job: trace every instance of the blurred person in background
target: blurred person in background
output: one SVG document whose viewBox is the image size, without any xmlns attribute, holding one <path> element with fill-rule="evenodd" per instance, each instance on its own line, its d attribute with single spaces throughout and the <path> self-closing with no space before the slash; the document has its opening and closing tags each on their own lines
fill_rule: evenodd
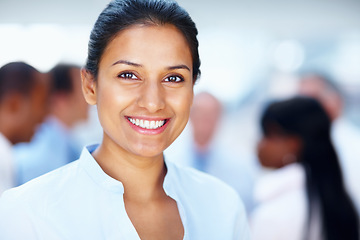
<svg viewBox="0 0 360 240">
<path fill-rule="evenodd" d="M 282 240 L 323 239 L 344 240 L 359 240 L 359 219 L 355 208 L 343 184 L 342 174 L 338 159 L 330 137 L 331 121 L 327 114 L 318 101 L 308 97 L 295 97 L 290 99 L 271 103 L 265 109 L 261 117 L 261 127 L 263 136 L 258 145 L 258 156 L 262 166 L 275 169 L 264 175 L 257 184 L 255 192 L 259 204 L 251 216 L 251 224 L 254 240 Z"/>
<path fill-rule="evenodd" d="M 45 76 L 33 67 L 23 62 L 11 62 L 0 68 L 0 196 L 4 190 L 15 186 L 15 171 L 14 156 L 12 146 L 17 143 L 30 141 L 38 124 L 42 121 L 46 113 L 46 99 L 48 91 Z"/>
<path fill-rule="evenodd" d="M 176 161 L 180 164 L 191 167 L 217 177 L 235 189 L 242 199 L 248 214 L 253 206 L 253 189 L 255 178 L 255 166 L 251 166 L 253 162 L 245 154 L 241 156 L 233 154 L 228 147 L 222 145 L 217 133 L 219 129 L 223 115 L 223 105 L 215 96 L 208 92 L 201 92 L 195 95 L 190 115 L 192 141 L 187 142 L 184 146 L 182 153 L 176 156 Z"/>
<path fill-rule="evenodd" d="M 349 192 L 353 199 L 359 213 L 360 215 L 360 146 L 360 129 L 353 124 L 345 115 L 345 105 L 344 96 L 339 86 L 327 75 L 323 73 L 309 72 L 302 74 L 299 82 L 299 86 L 298 90 L 299 94 L 316 98 L 322 105 L 330 117 L 332 124 L 332 128 L 331 135 L 334 146 L 339 156 L 340 163 L 344 176 L 344 180 Z"/>
<path fill-rule="evenodd" d="M 81 149 L 80 144 L 70 135 L 70 130 L 78 123 L 87 119 L 88 113 L 88 105 L 82 95 L 81 85 L 80 66 L 69 64 L 57 64 L 49 73 L 51 83 L 49 107 L 49 113 L 44 122 L 39 128 L 31 142 L 18 144 L 14 148 L 14 153 L 17 171 L 17 185 L 20 185 L 30 180 L 62 166 L 75 160 L 79 157 Z"/>
</svg>

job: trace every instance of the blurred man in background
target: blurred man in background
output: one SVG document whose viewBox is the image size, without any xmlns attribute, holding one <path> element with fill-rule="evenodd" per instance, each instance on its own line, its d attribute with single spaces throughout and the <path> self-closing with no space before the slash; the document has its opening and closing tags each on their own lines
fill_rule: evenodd
<svg viewBox="0 0 360 240">
<path fill-rule="evenodd" d="M 41 126 L 30 143 L 26 144 L 20 144 L 14 147 L 15 155 L 17 166 L 17 184 L 20 185 L 32 179 L 71 162 L 77 159 L 80 154 L 81 148 L 71 135 L 70 130 L 78 123 L 87 119 L 88 113 L 88 105 L 85 101 L 82 94 L 81 88 L 80 67 L 75 65 L 67 64 L 59 64 L 52 69 L 49 73 L 51 81 L 50 100 L 49 113 L 45 121 Z"/>
<path fill-rule="evenodd" d="M 333 80 L 332 80 L 327 76 L 323 74 L 313 73 L 302 74 L 299 83 L 299 88 L 298 90 L 300 94 L 316 98 L 323 106 L 332 120 L 332 130 L 331 134 L 334 145 L 339 156 L 341 166 L 345 183 L 350 195 L 351 195 L 359 213 L 360 213 L 360 149 L 359 145 L 360 141 L 360 130 L 345 117 L 344 110 L 344 105 L 345 107 L 344 98 L 342 92 Z"/>
<path fill-rule="evenodd" d="M 30 141 L 38 124 L 42 121 L 46 113 L 46 109 L 48 89 L 45 77 L 33 67 L 23 62 L 13 62 L 7 64 L 0 68 L 0 195 L 5 190 L 15 186 L 15 176 L 14 159 L 12 145 L 22 142 Z"/>
<path fill-rule="evenodd" d="M 248 214 L 253 206 L 252 194 L 255 177 L 255 170 L 248 156 L 239 156 L 232 153 L 229 147 L 223 146 L 217 134 L 220 126 L 223 114 L 223 107 L 220 101 L 214 96 L 207 92 L 200 92 L 194 98 L 190 116 L 192 139 L 183 150 L 183 154 L 176 156 L 176 161 L 180 164 L 192 167 L 221 179 L 236 190 L 243 201 Z"/>
</svg>

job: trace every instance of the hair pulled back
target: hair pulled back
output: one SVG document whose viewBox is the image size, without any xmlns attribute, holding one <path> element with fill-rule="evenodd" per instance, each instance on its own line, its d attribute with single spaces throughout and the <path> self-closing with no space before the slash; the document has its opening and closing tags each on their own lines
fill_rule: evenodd
<svg viewBox="0 0 360 240">
<path fill-rule="evenodd" d="M 322 227 L 323 239 L 330 240 L 354 239 L 359 239 L 359 221 L 355 207 L 345 188 L 339 160 L 331 139 L 331 120 L 317 100 L 306 97 L 295 97 L 290 99 L 271 103 L 265 110 L 261 118 L 261 122 L 262 130 L 265 135 L 271 135 L 274 130 L 272 126 L 276 126 L 280 129 L 282 134 L 293 135 L 300 138 L 302 142 L 302 149 L 299 155 L 299 163 L 304 166 L 306 174 L 306 189 L 309 207 L 308 222 L 310 224 L 316 210 L 320 208 L 320 215 Z M 308 239 L 308 234 L 304 239 Z"/>
<path fill-rule="evenodd" d="M 119 32 L 137 24 L 148 25 L 160 25 L 171 24 L 181 31 L 188 43 L 192 55 L 193 65 L 193 81 L 196 81 L 200 74 L 200 62 L 198 50 L 198 43 L 197 36 L 198 32 L 195 24 L 187 12 L 174 1 L 158 0 L 112 0 L 99 16 L 92 30 L 88 46 L 88 57 L 84 68 L 93 75 L 95 79 L 97 78 L 99 65 L 102 56 L 107 46 L 116 36 Z"/>
</svg>

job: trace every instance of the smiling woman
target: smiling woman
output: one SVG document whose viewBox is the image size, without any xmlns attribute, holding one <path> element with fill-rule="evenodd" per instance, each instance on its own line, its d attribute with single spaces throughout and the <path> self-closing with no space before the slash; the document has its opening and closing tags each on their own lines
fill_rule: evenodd
<svg viewBox="0 0 360 240">
<path fill-rule="evenodd" d="M 159 0 L 115 0 L 101 13 L 91 33 L 89 44 L 88 58 L 85 66 L 82 70 L 82 87 L 85 99 L 90 105 L 96 105 L 100 122 L 103 129 L 103 138 L 100 144 L 84 148 L 80 159 L 64 167 L 15 189 L 6 192 L 0 200 L 0 230 L 2 239 L 165 239 L 250 239 L 244 209 L 241 201 L 235 191 L 217 179 L 191 169 L 182 168 L 169 161 L 164 159 L 164 150 L 171 145 L 183 130 L 188 120 L 193 98 L 193 87 L 200 73 L 200 63 L 198 51 L 197 30 L 188 13 L 174 2 Z M 19 228 L 23 231 L 14 231 Z"/>
<path fill-rule="evenodd" d="M 104 130 L 103 144 L 94 152 L 95 159 L 99 154 L 99 160 L 104 159 L 105 166 L 110 162 L 101 156 L 107 153 L 107 146 L 116 145 L 116 151 L 122 151 L 127 158 L 141 157 L 162 158 L 162 152 L 174 141 L 184 128 L 187 122 L 193 94 L 192 55 L 185 37 L 175 26 L 168 24 L 163 25 L 135 24 L 120 32 L 107 46 L 100 61 L 96 80 L 90 72 L 83 69 L 83 82 L 85 97 L 89 103 L 97 105 L 100 121 Z M 164 125 L 158 128 L 149 129 L 151 122 L 163 121 Z M 131 121 L 135 121 L 134 125 Z"/>
</svg>

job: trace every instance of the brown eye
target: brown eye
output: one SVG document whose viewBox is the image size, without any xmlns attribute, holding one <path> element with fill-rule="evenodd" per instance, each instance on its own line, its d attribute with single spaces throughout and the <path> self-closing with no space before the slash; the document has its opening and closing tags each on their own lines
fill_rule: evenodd
<svg viewBox="0 0 360 240">
<path fill-rule="evenodd" d="M 119 78 L 128 79 L 138 79 L 136 75 L 133 73 L 129 72 L 125 72 L 118 75 Z"/>
<path fill-rule="evenodd" d="M 182 77 L 178 76 L 170 76 L 166 78 L 165 81 L 168 82 L 174 82 L 172 83 L 182 82 L 184 81 Z"/>
</svg>

